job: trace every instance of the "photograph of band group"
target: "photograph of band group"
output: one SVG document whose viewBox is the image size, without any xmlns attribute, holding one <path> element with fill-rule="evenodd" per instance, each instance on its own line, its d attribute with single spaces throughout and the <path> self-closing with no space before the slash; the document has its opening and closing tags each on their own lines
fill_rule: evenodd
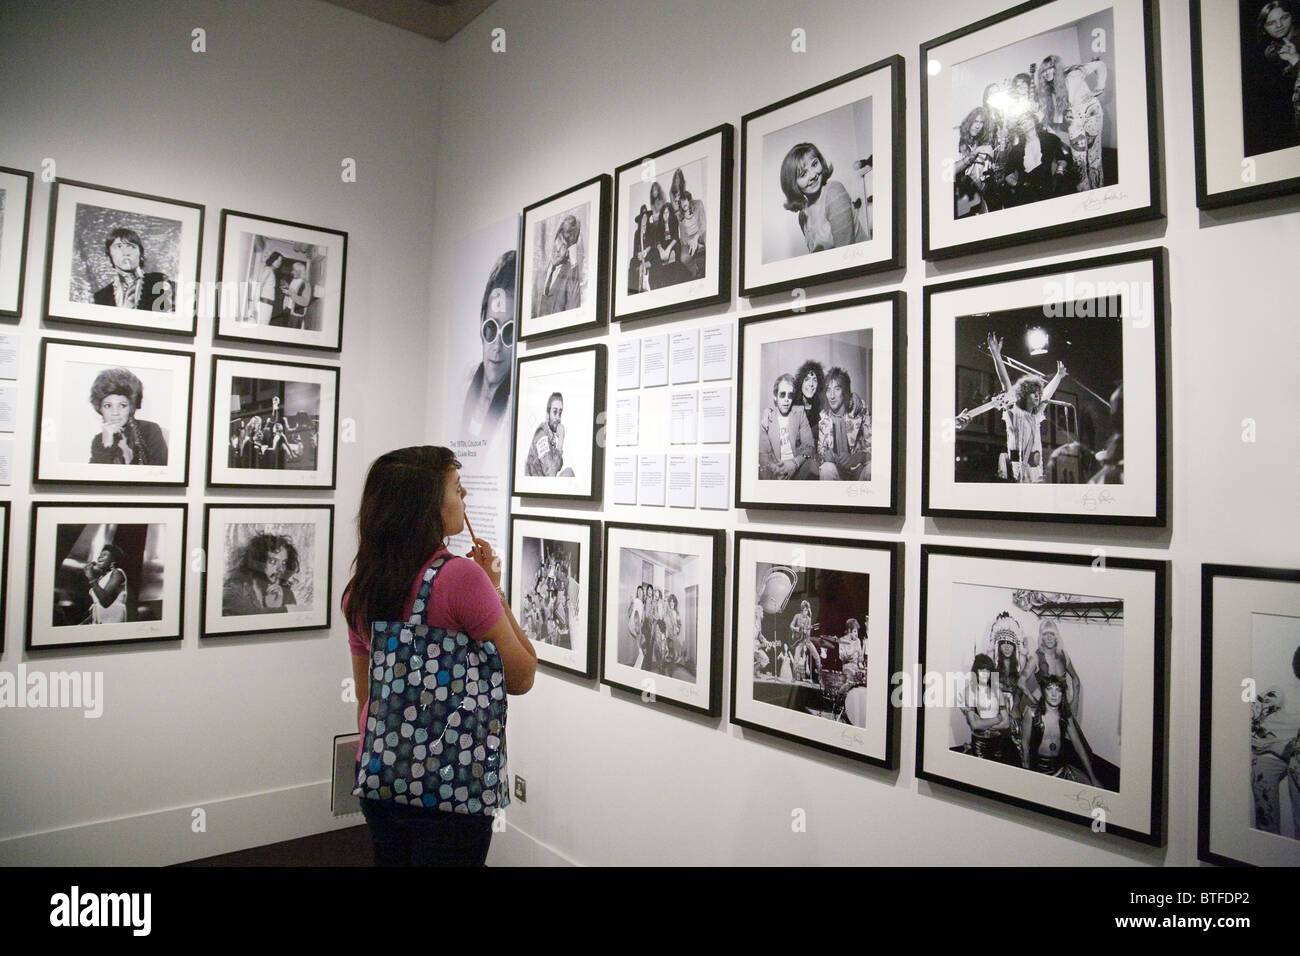
<svg viewBox="0 0 1300 956">
<path fill-rule="evenodd" d="M 953 607 L 961 610 L 963 625 L 952 635 L 958 659 L 969 659 L 969 673 L 959 704 L 952 710 L 950 746 L 953 751 L 1116 792 L 1120 789 L 1120 710 L 1123 681 L 1124 601 L 1111 598 L 960 583 L 953 588 Z"/>
<path fill-rule="evenodd" d="M 954 479 L 958 482 L 1002 482 L 1068 484 L 1123 484 L 1123 330 L 1118 297 L 1069 303 L 1069 317 L 1054 317 L 1040 306 L 959 317 L 955 321 L 956 390 Z"/>
<path fill-rule="evenodd" d="M 522 562 L 524 586 L 522 614 L 519 621 L 529 639 L 538 643 L 572 649 L 572 637 L 580 612 L 579 592 L 581 573 L 580 546 L 577 541 L 557 540 L 524 535 L 518 559 Z"/>
<path fill-rule="evenodd" d="M 867 626 L 869 610 L 869 574 L 796 567 L 760 562 L 755 565 L 757 602 L 753 609 L 754 700 L 864 728 L 867 721 Z"/>
<path fill-rule="evenodd" d="M 958 219 L 1116 185 L 1119 170 L 1113 83 L 1115 33 L 1113 11 L 1106 10 L 957 64 L 952 71 L 952 120 L 957 138 L 957 152 L 953 165 L 954 217 Z"/>
<path fill-rule="evenodd" d="M 619 551 L 618 606 L 622 611 L 617 656 L 619 664 L 693 683 L 697 673 L 697 615 L 700 581 L 700 559 L 698 555 L 642 549 L 627 548 Z"/>
<path fill-rule="evenodd" d="M 320 385 L 314 383 L 240 377 L 232 378 L 228 463 L 229 468 L 314 471 L 317 467 L 320 414 Z"/>
</svg>

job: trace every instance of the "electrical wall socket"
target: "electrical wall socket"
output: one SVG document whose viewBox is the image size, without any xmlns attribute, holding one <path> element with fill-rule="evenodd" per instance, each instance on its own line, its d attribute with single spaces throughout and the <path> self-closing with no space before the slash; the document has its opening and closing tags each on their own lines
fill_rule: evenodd
<svg viewBox="0 0 1300 956">
<path fill-rule="evenodd" d="M 514 787 L 513 792 L 515 798 L 522 802 L 527 802 L 526 789 L 526 780 L 521 776 L 515 773 L 514 778 Z"/>
</svg>

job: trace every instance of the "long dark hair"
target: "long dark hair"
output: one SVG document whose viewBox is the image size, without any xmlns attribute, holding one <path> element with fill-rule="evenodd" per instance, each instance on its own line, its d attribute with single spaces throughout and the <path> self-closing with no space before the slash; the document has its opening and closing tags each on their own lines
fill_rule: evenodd
<svg viewBox="0 0 1300 956">
<path fill-rule="evenodd" d="M 354 630 L 368 635 L 372 622 L 398 620 L 413 580 L 422 565 L 442 546 L 445 535 L 441 515 L 447 471 L 462 466 L 449 448 L 438 446 L 413 446 L 392 451 L 375 460 L 368 472 L 357 519 L 358 545 L 352 576 L 344 592 L 342 607 L 345 618 Z"/>
</svg>

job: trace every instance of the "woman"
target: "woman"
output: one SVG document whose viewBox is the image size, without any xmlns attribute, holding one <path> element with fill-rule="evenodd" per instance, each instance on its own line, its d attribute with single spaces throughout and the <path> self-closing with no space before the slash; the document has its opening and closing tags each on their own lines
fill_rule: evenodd
<svg viewBox="0 0 1300 956">
<path fill-rule="evenodd" d="M 258 280 L 258 296 L 254 313 L 256 325 L 268 327 L 279 298 L 279 271 L 283 265 L 284 259 L 280 253 L 273 250 L 265 256 Z"/>
<path fill-rule="evenodd" d="M 95 559 L 87 564 L 83 570 L 89 588 L 90 612 L 82 623 L 98 624 L 121 623 L 127 621 L 127 577 L 121 566 L 125 561 L 125 555 L 121 549 L 113 544 L 106 542 Z"/>
<path fill-rule="evenodd" d="M 373 462 L 368 473 L 358 515 L 358 550 L 342 605 L 348 625 L 354 677 L 358 691 L 358 721 L 363 738 L 357 790 L 375 848 L 377 865 L 483 865 L 487 855 L 495 810 L 507 804 L 505 753 L 506 694 L 525 694 L 533 685 L 537 655 L 511 612 L 500 586 L 499 561 L 486 541 L 476 538 L 466 559 L 451 555 L 444 539 L 465 529 L 465 493 L 459 478 L 460 464 L 447 447 L 420 446 L 391 451 Z M 428 624 L 430 637 L 424 661 L 413 655 L 412 623 Z M 406 655 L 400 677 L 392 665 L 383 666 L 390 655 Z M 435 754 L 424 741 L 446 741 Z M 424 664 L 429 672 L 419 684 L 414 679 Z M 416 699 L 405 711 L 396 709 L 414 694 Z M 478 696 L 468 687 L 478 672 Z M 466 677 L 451 679 L 457 668 Z"/>
<path fill-rule="evenodd" d="M 100 431 L 91 440 L 89 463 L 139 465 L 167 465 L 168 449 L 162 429 L 155 423 L 135 417 L 143 402 L 143 385 L 135 374 L 123 367 L 102 370 L 93 380 L 89 402 L 102 419 Z"/>
<path fill-rule="evenodd" d="M 842 183 L 831 179 L 834 169 L 814 143 L 801 143 L 791 148 L 783 160 L 780 172 L 780 184 L 785 197 L 784 208 L 795 213 L 809 253 L 838 248 L 868 240 L 870 236 L 869 229 L 858 207 Z"/>
<path fill-rule="evenodd" d="M 1060 57 L 1053 54 L 1043 58 L 1034 78 L 1034 110 L 1039 123 L 1049 131 L 1063 140 L 1068 138 L 1069 103 L 1064 74 L 1064 68 Z"/>
</svg>

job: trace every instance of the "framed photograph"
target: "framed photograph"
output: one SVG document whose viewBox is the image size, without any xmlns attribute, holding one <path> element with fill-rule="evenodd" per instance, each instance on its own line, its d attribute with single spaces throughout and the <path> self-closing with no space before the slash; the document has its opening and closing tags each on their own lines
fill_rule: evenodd
<svg viewBox="0 0 1300 956">
<path fill-rule="evenodd" d="M 339 367 L 249 359 L 214 354 L 212 364 L 212 399 L 209 435 L 208 485 L 216 487 L 256 487 L 335 488 L 337 467 Z"/>
<path fill-rule="evenodd" d="M 922 515 L 1164 527 L 1167 521 L 1167 347 L 1165 299 L 1166 251 L 1158 248 L 925 287 Z"/>
<path fill-rule="evenodd" d="M 604 442 L 597 418 L 605 412 L 606 347 L 598 344 L 520 357 L 516 364 L 515 440 L 511 495 L 599 500 L 603 493 Z"/>
<path fill-rule="evenodd" d="M 735 541 L 731 705 L 731 723 L 891 769 L 897 768 L 898 708 L 890 706 L 891 676 L 899 670 L 902 641 L 901 576 L 903 547 L 902 543 L 737 532 Z"/>
<path fill-rule="evenodd" d="M 610 202 L 611 176 L 603 174 L 523 209 L 520 239 L 523 267 L 518 302 L 518 325 L 520 341 L 556 334 L 605 326 L 608 304 Z"/>
<path fill-rule="evenodd" d="M 742 296 L 763 295 L 902 267 L 904 260 L 905 179 L 904 60 L 897 54 L 748 114 L 742 118 L 740 283 Z"/>
<path fill-rule="evenodd" d="M 194 354 L 138 346 L 124 347 L 58 339 L 42 339 L 41 344 L 33 466 L 34 483 L 137 484 L 183 486 L 188 483 Z"/>
<path fill-rule="evenodd" d="M 921 555 L 920 669 L 926 686 L 914 689 L 917 700 L 917 777 L 1155 846 L 1163 844 L 1164 737 L 1166 697 L 1168 563 L 1145 560 L 923 545 Z"/>
<path fill-rule="evenodd" d="M 294 505 L 287 503 L 273 506 L 208 505 L 205 514 L 206 569 L 202 581 L 201 638 L 241 634 L 308 630 L 328 628 L 331 620 L 333 505 Z"/>
<path fill-rule="evenodd" d="M 51 190 L 46 267 L 45 320 L 169 333 L 191 337 L 195 335 L 197 296 L 202 246 L 204 207 L 198 204 L 56 178 Z"/>
<path fill-rule="evenodd" d="M 618 167 L 615 173 L 615 226 L 613 319 L 621 322 L 653 317 L 709 305 L 730 302 L 734 126 L 726 123 Z"/>
<path fill-rule="evenodd" d="M 837 510 L 881 514 L 898 514 L 902 481 L 902 435 L 899 402 L 905 391 L 905 296 L 901 291 L 875 296 L 829 302 L 741 318 L 739 334 L 739 374 L 741 397 L 737 404 L 736 508 Z"/>
<path fill-rule="evenodd" d="M 0 165 L 0 318 L 21 318 L 24 291 L 32 192 L 33 173 Z"/>
<path fill-rule="evenodd" d="M 1204 564 L 1202 568 L 1201 713 L 1198 859 L 1220 865 L 1300 866 L 1300 570 Z"/>
<path fill-rule="evenodd" d="M 27 605 L 26 650 L 46 650 L 149 641 L 178 640 L 182 638 L 187 505 L 183 503 L 105 504 L 35 502 L 32 506 Z"/>
<path fill-rule="evenodd" d="M 220 282 L 214 336 L 216 340 L 264 342 L 332 352 L 341 351 L 348 234 L 342 231 L 222 209 L 221 215 L 218 270 Z"/>
<path fill-rule="evenodd" d="M 1156 142 L 1158 73 L 1155 10 L 1151 0 L 1033 0 L 923 44 L 920 49 L 922 161 L 922 230 L 924 259 L 937 260 L 1147 220 L 1161 217 L 1159 151 Z"/>
<path fill-rule="evenodd" d="M 1194 133 L 1195 137 L 1197 206 L 1209 209 L 1300 192 L 1300 8 L 1294 0 L 1240 0 L 1236 3 L 1191 1 L 1191 26 Z"/>
<path fill-rule="evenodd" d="M 721 530 L 684 530 L 622 523 L 605 523 L 603 648 L 601 682 L 655 702 L 663 702 L 715 718 L 721 714 L 722 652 L 724 614 L 725 532 Z"/>
<path fill-rule="evenodd" d="M 512 611 L 537 651 L 538 663 L 587 678 L 596 677 L 599 652 L 599 589 L 601 530 L 600 521 L 512 514 L 511 519 L 511 571 L 509 586 Z"/>
</svg>

